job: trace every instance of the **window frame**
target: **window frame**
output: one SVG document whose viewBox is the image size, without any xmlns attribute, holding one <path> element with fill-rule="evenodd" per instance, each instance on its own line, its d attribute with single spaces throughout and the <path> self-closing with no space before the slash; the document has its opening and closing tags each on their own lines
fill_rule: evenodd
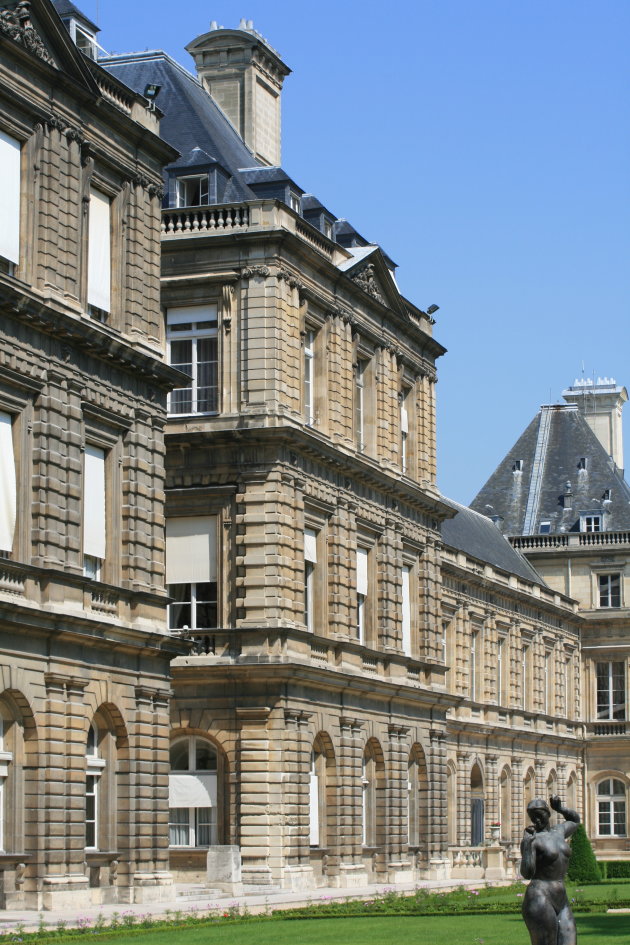
<svg viewBox="0 0 630 945">
<path fill-rule="evenodd" d="M 598 609 L 620 609 L 623 605 L 623 591 L 622 570 L 616 571 L 597 572 L 596 577 L 596 593 L 597 591 L 596 604 Z"/>
<path fill-rule="evenodd" d="M 599 721 L 625 721 L 627 717 L 627 690 L 626 667 L 625 660 L 596 660 L 595 665 L 595 718 Z M 615 688 L 615 676 L 622 681 L 621 691 L 623 699 L 615 709 L 615 692 L 620 690 Z M 605 677 L 606 685 L 600 687 L 600 680 Z M 607 696 L 604 706 L 604 700 L 600 698 L 600 694 Z M 621 671 L 615 672 L 614 666 L 620 667 Z M 604 670 L 600 674 L 600 667 Z"/>
<path fill-rule="evenodd" d="M 621 778 L 612 775 L 598 781 L 595 787 L 595 796 L 597 831 L 597 837 L 603 839 L 624 838 L 628 836 L 627 815 L 628 811 L 627 796 L 627 786 Z M 617 814 L 617 806 L 623 813 L 623 832 L 618 832 L 616 828 Z M 602 815 L 608 816 L 610 830 L 606 831 L 602 829 Z M 618 783 L 624 791 L 615 793 L 613 785 Z M 609 789 L 606 793 L 599 791 L 604 785 L 608 785 Z"/>
<path fill-rule="evenodd" d="M 197 416 L 215 416 L 221 412 L 221 361 L 220 338 L 218 329 L 219 307 L 215 300 L 199 305 L 171 305 L 166 307 L 166 345 L 167 363 L 186 374 L 189 373 L 181 365 L 190 365 L 190 383 L 185 387 L 175 388 L 169 392 L 167 399 L 167 419 Z M 174 363 L 172 347 L 175 342 L 190 342 L 190 361 Z M 199 341 L 213 341 L 213 357 L 200 361 L 199 356 Z M 175 395 L 189 391 L 190 401 L 190 409 L 174 410 Z M 199 364 L 208 366 L 209 382 L 200 387 L 199 382 Z M 209 409 L 199 409 L 199 391 L 209 391 L 205 395 L 213 406 Z M 194 318 L 194 314 L 208 308 L 208 318 Z M 190 321 L 184 321 L 186 309 L 190 309 Z M 210 383 L 212 379 L 212 365 L 214 365 L 214 383 Z M 176 325 L 189 326 L 177 329 Z"/>
<path fill-rule="evenodd" d="M 178 175 L 175 179 L 175 209 L 181 209 L 208 206 L 210 197 L 209 174 L 207 172 L 199 174 L 186 174 Z M 183 191 L 187 189 L 196 181 L 199 191 L 199 198 L 198 202 L 191 203 L 183 200 Z"/>
<path fill-rule="evenodd" d="M 217 748 L 210 739 L 202 735 L 180 736 L 172 740 L 169 751 L 169 776 L 176 773 L 194 775 L 215 773 L 217 799 L 215 805 L 210 807 L 171 807 L 169 802 L 168 813 L 169 835 L 169 849 L 177 850 L 186 849 L 206 849 L 219 843 L 219 807 L 218 792 L 220 768 L 220 756 Z M 202 769 L 196 767 L 198 742 L 200 743 L 214 755 L 215 761 L 214 767 Z M 172 755 L 173 749 L 185 742 L 187 743 L 187 767 L 173 769 L 172 764 Z M 186 828 L 188 835 L 188 843 L 172 843 L 173 829 Z M 209 843 L 199 843 L 199 836 L 202 829 L 209 829 Z M 185 822 L 176 822 L 172 812 L 186 811 Z M 206 824 L 202 822 L 200 811 L 212 811 Z"/>
</svg>

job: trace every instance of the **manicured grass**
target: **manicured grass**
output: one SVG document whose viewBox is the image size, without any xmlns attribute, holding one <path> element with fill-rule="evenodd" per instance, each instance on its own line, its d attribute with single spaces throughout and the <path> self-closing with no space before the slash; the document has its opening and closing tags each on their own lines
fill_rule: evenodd
<svg viewBox="0 0 630 945">
<path fill-rule="evenodd" d="M 528 934 L 520 916 L 476 916 L 380 917 L 336 919 L 257 920 L 184 928 L 125 932 L 115 935 L 87 935 L 70 939 L 56 939 L 57 945 L 66 941 L 79 942 L 84 939 L 96 943 L 110 942 L 114 945 L 298 945 L 389 945 L 396 941 L 410 940 L 418 945 L 530 945 Z M 630 915 L 611 916 L 598 915 L 577 917 L 578 938 L 589 945 L 630 945 Z"/>
</svg>

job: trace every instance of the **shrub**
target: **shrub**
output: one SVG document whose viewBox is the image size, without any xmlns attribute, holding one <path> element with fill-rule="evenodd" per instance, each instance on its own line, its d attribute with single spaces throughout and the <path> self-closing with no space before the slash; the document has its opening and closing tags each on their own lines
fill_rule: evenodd
<svg viewBox="0 0 630 945">
<path fill-rule="evenodd" d="M 571 842 L 572 851 L 569 863 L 567 878 L 575 882 L 601 882 L 602 875 L 598 865 L 589 839 L 583 825 L 579 824 Z"/>
<path fill-rule="evenodd" d="M 597 861 L 605 879 L 625 879 L 630 878 L 630 860 L 623 861 Z"/>
</svg>

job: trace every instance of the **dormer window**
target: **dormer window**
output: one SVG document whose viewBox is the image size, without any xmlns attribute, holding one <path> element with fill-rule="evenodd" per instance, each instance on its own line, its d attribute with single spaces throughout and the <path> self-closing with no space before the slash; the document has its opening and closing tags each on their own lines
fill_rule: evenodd
<svg viewBox="0 0 630 945">
<path fill-rule="evenodd" d="M 209 204 L 208 174 L 177 178 L 176 184 L 176 199 L 178 208 L 191 207 L 205 205 Z"/>
<path fill-rule="evenodd" d="M 295 193 L 290 191 L 289 196 L 289 205 L 291 209 L 295 212 L 299 214 L 301 211 L 301 204 L 300 197 Z"/>
<path fill-rule="evenodd" d="M 602 514 L 584 514 L 580 516 L 580 531 L 588 533 L 601 532 L 602 530 Z"/>
<path fill-rule="evenodd" d="M 333 228 L 332 223 L 328 220 L 324 219 L 323 226 L 323 233 L 328 239 L 332 239 L 333 233 Z"/>
<path fill-rule="evenodd" d="M 586 470 L 587 468 L 587 461 L 586 457 L 580 457 L 577 464 L 577 469 L 580 470 Z"/>
<path fill-rule="evenodd" d="M 96 34 L 89 27 L 87 22 L 83 22 L 79 23 L 74 17 L 68 17 L 63 19 L 64 24 L 77 48 L 85 55 L 92 60 L 96 61 L 98 57 L 98 52 L 99 46 L 96 40 Z"/>
<path fill-rule="evenodd" d="M 512 471 L 515 472 L 521 472 L 523 469 L 523 460 L 519 459 L 518 459 L 516 460 L 515 460 L 512 467 Z"/>
<path fill-rule="evenodd" d="M 541 521 L 539 527 L 539 534 L 549 534 L 551 530 L 551 522 L 547 520 L 548 521 Z"/>
</svg>

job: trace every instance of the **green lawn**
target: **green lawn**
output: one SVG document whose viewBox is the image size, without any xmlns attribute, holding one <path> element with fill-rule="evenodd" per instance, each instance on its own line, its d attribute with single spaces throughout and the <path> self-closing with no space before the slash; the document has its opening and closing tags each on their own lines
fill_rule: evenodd
<svg viewBox="0 0 630 945">
<path fill-rule="evenodd" d="M 85 935 L 85 941 L 108 943 L 112 945 L 298 945 L 389 945 L 393 942 L 409 940 L 418 945 L 530 945 L 528 935 L 521 918 L 516 916 L 396 917 L 373 916 L 368 918 L 280 920 L 253 921 L 179 929 L 136 931 L 131 934 L 107 935 Z M 581 945 L 630 945 L 630 915 L 609 916 L 599 915 L 577 917 L 578 935 Z M 71 940 L 76 943 L 84 940 L 82 936 Z M 59 945 L 65 940 L 56 939 Z"/>
</svg>

